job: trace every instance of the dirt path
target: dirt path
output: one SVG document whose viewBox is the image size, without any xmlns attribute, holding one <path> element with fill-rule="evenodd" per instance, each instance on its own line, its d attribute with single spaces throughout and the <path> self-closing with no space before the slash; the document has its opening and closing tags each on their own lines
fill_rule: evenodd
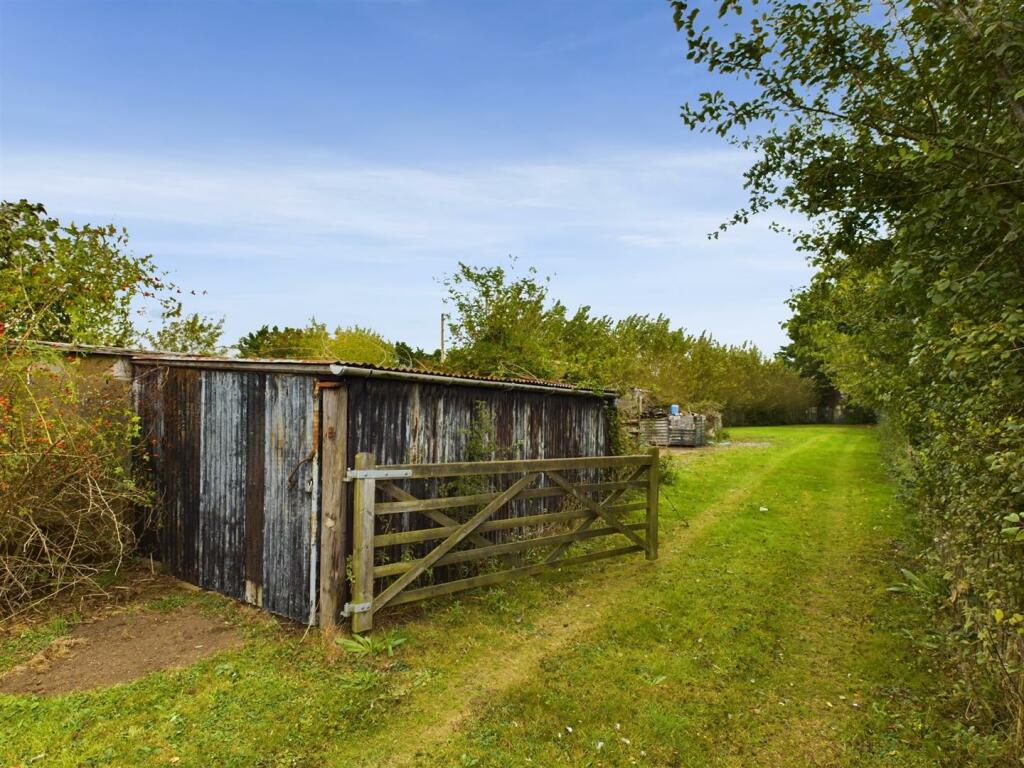
<svg viewBox="0 0 1024 768">
<path fill-rule="evenodd" d="M 227 623 L 188 609 L 168 613 L 142 609 L 122 612 L 76 626 L 72 633 L 57 639 L 28 661 L 0 678 L 0 693 L 54 695 L 106 687 L 134 680 L 154 671 L 186 667 L 203 658 L 242 645 L 242 637 Z"/>
</svg>

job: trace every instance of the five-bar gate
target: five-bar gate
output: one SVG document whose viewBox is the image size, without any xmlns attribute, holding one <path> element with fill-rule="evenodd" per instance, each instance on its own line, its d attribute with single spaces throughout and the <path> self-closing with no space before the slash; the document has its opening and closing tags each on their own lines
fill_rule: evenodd
<svg viewBox="0 0 1024 768">
<path fill-rule="evenodd" d="M 641 455 L 377 466 L 371 453 L 357 453 L 354 469 L 348 470 L 347 479 L 354 482 L 352 576 L 352 600 L 345 607 L 355 633 L 372 629 L 374 614 L 387 607 L 497 583 L 557 567 L 642 551 L 650 561 L 657 558 L 659 460 L 657 448 Z M 419 586 L 417 582 L 430 581 L 437 568 L 500 557 L 505 568 Z M 495 517 L 515 501 L 524 510 L 524 500 L 552 498 L 561 502 L 557 511 Z M 609 536 L 626 539 L 623 545 L 567 556 L 574 543 Z M 381 522 L 402 514 L 407 521 L 426 522 L 428 526 L 395 531 L 381 530 L 391 527 Z M 417 497 L 401 486 L 415 480 L 433 480 L 431 497 Z M 460 491 L 457 480 L 471 477 L 486 478 L 487 489 L 471 493 Z M 402 555 L 386 563 L 385 554 L 399 550 Z M 515 559 L 531 551 L 530 562 Z M 428 549 L 426 542 L 441 541 Z M 454 487 L 456 495 L 444 495 Z"/>
</svg>

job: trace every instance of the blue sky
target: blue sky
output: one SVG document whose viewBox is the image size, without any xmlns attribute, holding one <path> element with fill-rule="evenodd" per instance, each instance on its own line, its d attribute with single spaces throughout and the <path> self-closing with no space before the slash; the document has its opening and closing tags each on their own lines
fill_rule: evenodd
<svg viewBox="0 0 1024 768">
<path fill-rule="evenodd" d="M 126 226 L 137 253 L 151 253 L 183 288 L 206 290 L 188 308 L 225 318 L 227 342 L 263 324 L 302 324 L 311 314 L 329 324 L 372 326 L 389 337 L 434 349 L 443 290 L 437 280 L 461 262 L 499 264 L 508 254 L 552 277 L 552 293 L 571 306 L 587 304 L 600 314 L 665 313 L 678 325 L 736 343 L 749 339 L 771 353 L 784 341 L 785 298 L 811 274 L 800 255 L 762 219 L 711 242 L 704 236 L 744 200 L 741 175 L 748 159 L 713 138 L 690 133 L 679 120 L 679 105 L 715 83 L 685 60 L 684 45 L 662 0 L 606 0 L 525 2 L 414 0 L 327 2 L 0 1 L 0 196 L 38 200 L 61 219 Z"/>
</svg>

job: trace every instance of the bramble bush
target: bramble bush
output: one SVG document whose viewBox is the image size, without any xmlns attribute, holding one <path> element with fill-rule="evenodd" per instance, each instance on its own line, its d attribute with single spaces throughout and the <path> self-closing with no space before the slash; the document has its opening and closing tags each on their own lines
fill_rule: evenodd
<svg viewBox="0 0 1024 768">
<path fill-rule="evenodd" d="M 220 326 L 201 318 L 181 318 L 180 290 L 163 278 L 149 256 L 137 257 L 128 250 L 126 233 L 111 226 L 63 225 L 37 203 L 0 203 L 0 617 L 21 611 L 56 594 L 87 583 L 99 589 L 98 575 L 117 570 L 133 552 L 136 517 L 148 507 L 150 496 L 132 472 L 137 425 L 126 384 L 39 345 L 36 340 L 129 346 L 150 337 L 137 331 L 132 318 L 140 302 L 155 304 L 164 323 L 161 338 L 181 351 L 198 351 L 196 343 L 215 343 Z"/>
<path fill-rule="evenodd" d="M 127 408 L 123 383 L 105 378 L 82 375 L 78 364 L 53 354 L 17 351 L 4 355 L 0 370 L 0 616 L 11 615 L 64 590 L 94 581 L 98 575 L 117 570 L 134 551 L 136 509 L 147 506 L 150 495 L 133 479 L 130 448 L 137 433 L 137 423 Z"/>
</svg>

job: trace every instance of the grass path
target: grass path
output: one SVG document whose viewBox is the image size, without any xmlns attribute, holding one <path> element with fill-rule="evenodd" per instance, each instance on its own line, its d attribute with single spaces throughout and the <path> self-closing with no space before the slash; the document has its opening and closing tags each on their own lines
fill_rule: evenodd
<svg viewBox="0 0 1024 768">
<path fill-rule="evenodd" d="M 612 569 L 605 569 L 597 578 L 585 578 L 579 588 L 556 608 L 541 616 L 531 634 L 502 638 L 502 643 L 482 648 L 474 659 L 464 659 L 442 691 L 424 691 L 407 703 L 408 713 L 403 723 L 403 744 L 396 744 L 393 733 L 380 732 L 351 751 L 343 749 L 332 755 L 329 764 L 342 766 L 387 764 L 395 767 L 412 764 L 421 756 L 431 757 L 435 746 L 468 720 L 481 704 L 542 674 L 541 664 L 554 654 L 590 635 L 633 601 L 637 590 L 649 588 L 652 566 L 638 566 L 634 559 Z M 717 510 L 730 508 L 766 475 L 776 470 L 794 451 L 811 449 L 823 436 L 769 457 L 730 489 L 719 506 L 705 508 L 688 520 L 686 526 L 676 525 L 676 535 L 662 544 L 660 557 L 671 561 L 686 547 L 694 545 L 718 517 Z M 450 703 L 448 709 L 438 710 L 437 700 Z"/>
<path fill-rule="evenodd" d="M 905 598 L 889 592 L 907 525 L 881 469 L 875 433 L 865 428 L 810 427 L 734 430 L 734 439 L 770 444 L 687 454 L 662 506 L 662 552 L 656 564 L 632 558 L 575 569 L 392 613 L 379 631 L 396 630 L 409 639 L 395 659 L 364 664 L 211 595 L 183 598 L 240 623 L 247 635 L 246 646 L 177 672 L 152 675 L 129 685 L 56 699 L 0 696 L 0 764 L 66 765 L 467 766 L 980 766 L 997 764 L 973 752 L 947 711 L 946 681 L 935 661 L 905 638 L 921 621 Z"/>
</svg>

